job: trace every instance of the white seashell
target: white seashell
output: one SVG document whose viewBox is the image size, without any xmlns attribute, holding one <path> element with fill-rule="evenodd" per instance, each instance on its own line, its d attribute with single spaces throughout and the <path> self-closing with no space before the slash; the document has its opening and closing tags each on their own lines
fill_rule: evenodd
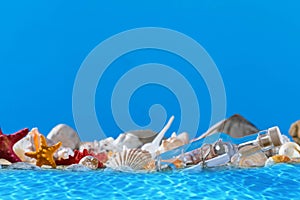
<svg viewBox="0 0 300 200">
<path fill-rule="evenodd" d="M 273 159 L 272 157 L 271 157 L 267 159 L 265 163 L 265 165 L 266 167 L 275 165 L 276 164 Z"/>
<path fill-rule="evenodd" d="M 54 157 L 58 160 L 63 159 L 68 159 L 70 155 L 71 156 L 74 156 L 74 151 L 70 148 L 66 147 L 63 147 L 59 148 L 57 152 L 56 152 Z"/>
<path fill-rule="evenodd" d="M 82 153 L 84 149 L 86 149 L 90 152 L 97 153 L 106 152 L 106 150 L 101 148 L 101 141 L 94 140 L 94 142 L 81 142 L 79 148 L 79 149 Z M 113 142 L 113 137 L 112 140 Z"/>
<path fill-rule="evenodd" d="M 114 144 L 114 139 L 112 137 L 108 137 L 110 138 L 107 138 L 103 140 L 99 141 L 99 146 L 98 151 L 100 151 L 96 153 L 106 152 L 110 152 L 108 151 L 115 152 L 117 151 L 117 149 Z M 95 148 L 96 150 L 96 147 Z"/>
<path fill-rule="evenodd" d="M 84 149 L 88 149 L 86 150 L 90 151 L 94 150 L 95 146 L 95 143 L 98 147 L 99 146 L 98 142 L 94 141 L 96 142 L 81 142 L 79 147 L 79 151 L 83 152 Z"/>
<path fill-rule="evenodd" d="M 174 119 L 174 116 L 172 116 L 169 120 L 167 124 L 165 126 L 156 137 L 152 142 L 153 143 L 148 143 L 142 146 L 141 149 L 146 151 L 150 152 L 150 153 L 153 159 L 154 158 L 156 157 L 156 152 L 158 151 L 159 145 L 168 129 L 169 129 Z"/>
<path fill-rule="evenodd" d="M 290 140 L 286 135 L 285 135 L 281 135 L 282 144 L 284 144 L 291 141 Z"/>
<path fill-rule="evenodd" d="M 17 156 L 24 162 L 30 162 L 35 160 L 29 157 L 25 156 L 25 152 L 33 151 L 37 150 L 35 148 L 34 142 L 34 138 L 36 134 L 38 139 L 39 137 L 40 139 L 39 134 L 40 134 L 37 128 L 33 128 L 27 135 L 16 143 L 15 144 L 13 147 L 13 149 Z"/>
<path fill-rule="evenodd" d="M 31 134 L 27 134 L 27 136 L 26 136 L 17 142 L 13 147 L 13 149 L 17 156 L 24 162 L 28 162 L 32 159 L 26 156 L 25 157 L 25 152 L 33 151 L 34 150 L 34 146 L 32 142 L 31 143 L 31 138 L 32 138 Z"/>
<path fill-rule="evenodd" d="M 299 145 L 293 142 L 288 142 L 284 144 L 280 147 L 279 151 L 279 155 L 284 155 L 289 157 L 290 158 L 299 158 L 300 156 L 300 149 Z"/>
<path fill-rule="evenodd" d="M 79 148 L 80 143 L 80 139 L 76 131 L 72 128 L 67 125 L 63 124 L 59 124 L 53 128 L 47 136 L 47 138 L 53 141 L 54 143 L 61 142 L 63 147 L 68 147 L 72 149 L 73 150 Z"/>
<path fill-rule="evenodd" d="M 116 140 L 114 140 L 113 145 L 116 147 L 117 151 L 122 151 L 124 146 L 130 149 L 137 148 L 143 145 L 143 144 L 136 135 L 130 134 L 132 133 L 128 133 L 124 134 L 120 134 Z"/>
<path fill-rule="evenodd" d="M 115 170 L 122 171 L 133 171 L 142 170 L 153 160 L 150 153 L 142 150 L 140 149 L 128 149 L 124 148 L 122 152 L 118 152 L 113 155 L 109 159 L 106 163 L 106 167 L 111 168 Z"/>
</svg>

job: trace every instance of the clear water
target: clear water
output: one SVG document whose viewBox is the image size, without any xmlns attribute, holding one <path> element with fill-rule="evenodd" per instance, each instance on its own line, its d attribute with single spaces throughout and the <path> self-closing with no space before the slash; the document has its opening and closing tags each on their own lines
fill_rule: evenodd
<svg viewBox="0 0 300 200">
<path fill-rule="evenodd" d="M 54 170 L 41 170 L 37 171 L 0 169 L 0 199 L 97 199 L 103 198 L 108 199 L 187 199 L 191 198 L 202 199 L 300 199 L 300 165 L 286 165 L 282 164 L 271 167 L 252 169 L 235 169 L 207 170 L 195 173 L 172 172 L 160 173 L 126 173 L 107 171 L 74 172 Z"/>
</svg>

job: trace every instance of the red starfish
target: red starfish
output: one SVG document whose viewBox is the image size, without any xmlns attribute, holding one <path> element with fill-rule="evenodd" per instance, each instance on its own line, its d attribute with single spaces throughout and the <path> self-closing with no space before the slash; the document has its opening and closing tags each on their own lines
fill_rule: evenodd
<svg viewBox="0 0 300 200">
<path fill-rule="evenodd" d="M 65 165 L 78 164 L 80 160 L 86 156 L 94 156 L 93 153 L 89 153 L 87 149 L 84 149 L 83 152 L 81 152 L 78 150 L 74 150 L 74 156 L 69 156 L 69 158 L 67 159 L 63 159 L 57 160 L 55 161 L 57 165 Z M 103 168 L 104 166 L 102 162 L 98 161 L 98 168 Z"/>
<path fill-rule="evenodd" d="M 21 162 L 21 159 L 17 156 L 13 150 L 13 148 L 14 144 L 24 137 L 28 134 L 29 130 L 30 129 L 26 128 L 24 129 L 19 131 L 13 134 L 8 135 L 4 135 L 1 129 L 0 130 L 0 158 L 6 159 L 7 160 L 12 163 L 19 162 Z"/>
</svg>

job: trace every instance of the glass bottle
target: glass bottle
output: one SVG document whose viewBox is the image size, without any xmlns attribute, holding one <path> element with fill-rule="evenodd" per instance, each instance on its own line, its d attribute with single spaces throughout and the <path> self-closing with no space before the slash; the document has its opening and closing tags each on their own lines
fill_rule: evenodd
<svg viewBox="0 0 300 200">
<path fill-rule="evenodd" d="M 251 135 L 240 139 L 242 139 L 246 141 L 241 143 L 242 142 L 237 143 L 238 145 L 238 150 L 244 147 L 244 146 L 251 145 L 260 147 L 263 152 L 271 150 L 272 148 L 281 146 L 283 144 L 282 137 L 280 130 L 277 126 L 276 126 L 260 132 L 254 135 L 257 137 L 253 140 L 250 139 L 250 136 L 251 136 L 252 139 L 254 137 Z M 236 140 L 235 138 L 233 141 Z"/>
<path fill-rule="evenodd" d="M 276 126 L 241 138 L 234 138 L 224 133 L 217 133 L 206 138 L 201 139 L 188 144 L 169 151 L 162 154 L 157 157 L 158 160 L 165 160 L 178 157 L 180 154 L 184 162 L 184 153 L 189 152 L 201 148 L 202 145 L 206 143 L 213 143 L 217 141 L 217 139 L 222 139 L 227 146 L 224 148 L 216 146 L 220 149 L 225 149 L 225 151 L 219 151 L 218 149 L 214 150 L 219 153 L 217 157 L 204 161 L 208 167 L 213 167 L 223 165 L 229 162 L 233 156 L 237 153 L 239 154 L 239 158 L 236 160 L 238 161 L 240 157 L 245 156 L 249 156 L 256 153 L 260 151 L 266 152 L 282 145 L 282 136 L 279 128 Z M 247 146 L 251 146 L 254 148 L 248 148 L 247 151 L 238 151 Z M 233 145 L 228 145 L 231 143 Z"/>
<path fill-rule="evenodd" d="M 252 164 L 250 166 L 254 167 L 255 166 L 263 166 L 264 164 L 264 160 L 269 156 L 265 156 L 275 150 L 283 144 L 283 138 L 279 129 L 277 126 L 273 127 L 268 129 L 269 130 L 261 131 L 255 135 L 257 135 L 256 139 L 248 141 L 249 142 L 240 143 L 238 146 L 238 150 L 236 154 L 231 160 L 233 165 L 245 167 L 244 164 L 242 164 L 241 160 L 249 160 L 250 158 Z M 255 157 L 250 157 L 253 155 Z"/>
</svg>

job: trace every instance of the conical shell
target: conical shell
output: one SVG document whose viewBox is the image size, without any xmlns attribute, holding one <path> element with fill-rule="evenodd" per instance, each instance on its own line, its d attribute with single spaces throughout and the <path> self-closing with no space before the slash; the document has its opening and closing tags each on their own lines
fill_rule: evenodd
<svg viewBox="0 0 300 200">
<path fill-rule="evenodd" d="M 133 171 L 142 170 L 146 168 L 146 166 L 148 166 L 150 162 L 153 162 L 153 160 L 150 153 L 146 151 L 142 151 L 141 149 L 123 149 L 122 153 L 121 151 L 116 153 L 112 156 L 110 158 L 106 163 L 106 167 L 116 170 L 121 171 Z"/>
</svg>

